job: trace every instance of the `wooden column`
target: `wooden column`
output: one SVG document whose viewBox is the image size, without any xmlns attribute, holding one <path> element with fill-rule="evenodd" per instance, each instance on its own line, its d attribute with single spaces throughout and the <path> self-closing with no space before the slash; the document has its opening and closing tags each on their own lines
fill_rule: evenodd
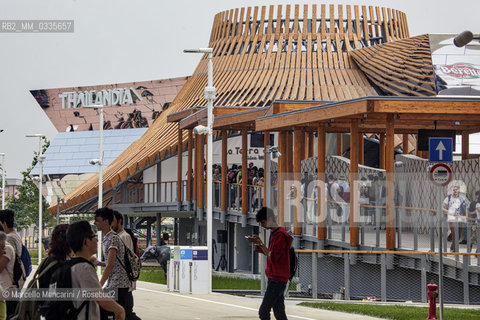
<svg viewBox="0 0 480 320">
<path fill-rule="evenodd" d="M 193 134 L 192 129 L 188 129 L 188 153 L 187 174 L 187 201 L 192 201 L 192 157 L 193 151 L 192 153 L 193 147 Z"/>
<path fill-rule="evenodd" d="M 269 131 L 265 131 L 264 134 L 264 169 L 265 171 L 267 167 L 267 146 L 270 145 L 270 133 Z M 263 192 L 264 206 L 270 207 L 269 206 L 271 205 L 266 203 L 267 196 L 266 183 L 265 177 L 267 176 L 267 173 L 264 171 L 264 187 L 262 191 Z M 270 173 L 268 173 L 268 176 L 270 176 Z M 268 191 L 271 192 L 271 190 Z M 278 172 L 278 167 L 277 170 Z"/>
<path fill-rule="evenodd" d="M 385 169 L 385 135 L 384 133 L 380 133 L 379 146 L 379 168 L 381 169 Z"/>
<path fill-rule="evenodd" d="M 309 132 L 308 135 L 308 151 L 307 158 L 310 158 L 314 156 L 314 136 L 313 132 Z"/>
<path fill-rule="evenodd" d="M 342 156 L 343 154 L 343 140 L 342 133 L 337 133 L 337 154 L 338 156 Z"/>
<path fill-rule="evenodd" d="M 247 162 L 248 154 L 247 132 L 247 128 L 243 128 L 242 131 L 242 214 L 245 215 L 248 213 L 248 194 L 247 189 L 248 175 L 248 170 L 247 172 L 248 166 Z"/>
<path fill-rule="evenodd" d="M 387 250 L 395 250 L 395 213 L 394 190 L 394 114 L 388 114 L 386 124 L 386 187 L 386 237 Z"/>
<path fill-rule="evenodd" d="M 198 135 L 194 135 L 193 139 L 193 143 L 194 147 L 195 156 L 193 160 L 194 162 L 193 164 L 194 168 L 193 181 L 192 185 L 193 189 L 193 198 L 195 202 L 195 207 L 198 197 L 198 192 L 197 194 L 198 185 L 198 181 L 197 177 L 198 173 Z"/>
<path fill-rule="evenodd" d="M 183 189 L 182 176 L 183 178 L 182 169 L 183 145 L 182 142 L 183 137 L 182 133 L 182 129 L 178 128 L 177 149 L 178 150 L 177 155 L 177 202 L 182 202 L 182 191 Z"/>
<path fill-rule="evenodd" d="M 362 133 L 359 133 L 358 136 L 358 147 L 359 145 L 358 152 L 358 158 L 359 164 L 364 164 L 364 138 Z"/>
<path fill-rule="evenodd" d="M 410 150 L 409 149 L 409 134 L 403 134 L 402 137 L 402 148 L 403 154 L 409 154 Z"/>
<path fill-rule="evenodd" d="M 302 176 L 301 167 L 301 162 L 304 158 L 305 150 L 304 140 L 305 134 L 301 128 L 295 128 L 294 133 L 294 167 L 293 174 L 294 172 L 295 189 L 293 211 L 293 215 L 294 235 L 301 235 L 301 223 L 300 217 L 303 216 L 303 212 L 300 212 L 302 195 L 301 194 L 301 188 L 300 190 Z"/>
<path fill-rule="evenodd" d="M 462 160 L 466 160 L 469 159 L 469 133 L 467 132 L 462 132 Z M 455 141 L 452 142 L 455 143 Z"/>
<path fill-rule="evenodd" d="M 355 193 L 356 180 L 358 180 L 358 160 L 359 151 L 358 136 L 361 134 L 358 132 L 359 126 L 358 119 L 353 119 L 351 123 L 350 130 L 350 196 L 350 247 L 359 247 L 359 232 L 358 228 L 359 210 L 359 206 L 355 204 L 358 202 L 356 191 Z"/>
<path fill-rule="evenodd" d="M 198 173 L 195 174 L 196 180 L 198 181 L 197 188 L 198 186 L 197 197 L 197 208 L 202 210 L 205 208 L 204 204 L 205 200 L 204 193 L 205 180 L 204 157 L 204 150 L 205 140 L 204 135 L 197 135 L 198 145 L 198 150 L 197 148 L 198 156 Z"/>
<path fill-rule="evenodd" d="M 325 168 L 326 146 L 326 131 L 325 124 L 321 123 L 318 128 L 318 136 L 317 145 L 318 149 L 317 166 L 317 177 L 318 183 L 317 188 L 317 210 L 318 224 L 317 226 L 318 230 L 317 234 L 318 240 L 326 240 L 326 226 L 327 208 L 324 194 L 325 192 Z"/>
<path fill-rule="evenodd" d="M 291 182 L 293 179 L 293 133 L 292 131 L 287 131 L 286 136 L 286 156 L 284 182 L 284 188 L 287 192 L 284 196 L 284 201 L 290 194 L 290 190 Z M 290 205 L 284 207 L 284 220 L 291 224 L 293 219 L 292 210 Z M 289 181 L 288 183 L 285 181 Z M 286 204 L 290 202 L 286 202 Z"/>
<path fill-rule="evenodd" d="M 227 132 L 226 130 L 222 130 L 222 147 L 221 170 L 221 211 L 226 213 L 227 209 L 227 174 L 228 167 L 227 160 L 227 151 L 228 145 Z"/>
<path fill-rule="evenodd" d="M 290 180 L 293 178 L 291 176 L 293 172 L 293 132 L 291 131 L 287 131 L 287 137 L 286 135 L 287 141 L 286 161 L 286 173 L 287 173 L 286 177 Z"/>
<path fill-rule="evenodd" d="M 285 226 L 285 190 L 284 183 L 286 170 L 287 152 L 287 131 L 280 131 L 278 136 L 279 138 L 279 144 L 278 148 L 282 156 L 278 158 L 277 191 L 277 223 L 282 226 Z"/>
</svg>

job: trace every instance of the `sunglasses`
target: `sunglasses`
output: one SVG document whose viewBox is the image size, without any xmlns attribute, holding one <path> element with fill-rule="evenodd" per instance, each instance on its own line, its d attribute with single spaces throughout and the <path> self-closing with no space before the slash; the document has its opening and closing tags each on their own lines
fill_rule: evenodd
<svg viewBox="0 0 480 320">
<path fill-rule="evenodd" d="M 87 238 L 91 239 L 90 240 L 95 238 L 98 236 L 95 234 L 93 234 L 87 237 Z"/>
</svg>

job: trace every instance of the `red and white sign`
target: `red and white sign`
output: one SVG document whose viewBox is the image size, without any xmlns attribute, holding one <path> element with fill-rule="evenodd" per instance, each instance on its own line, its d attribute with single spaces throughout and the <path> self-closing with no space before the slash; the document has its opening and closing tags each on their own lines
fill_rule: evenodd
<svg viewBox="0 0 480 320">
<path fill-rule="evenodd" d="M 430 170 L 430 180 L 435 184 L 441 186 L 446 186 L 452 179 L 452 171 L 450 167 L 446 164 L 442 163 L 438 163 L 433 166 Z"/>
<path fill-rule="evenodd" d="M 480 66 L 469 63 L 456 63 L 449 65 L 437 65 L 437 73 L 438 73 L 459 79 L 480 79 Z"/>
</svg>

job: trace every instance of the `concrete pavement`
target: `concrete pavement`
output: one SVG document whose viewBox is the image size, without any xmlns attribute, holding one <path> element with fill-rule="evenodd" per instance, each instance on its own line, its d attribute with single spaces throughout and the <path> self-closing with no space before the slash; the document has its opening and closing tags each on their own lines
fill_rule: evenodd
<svg viewBox="0 0 480 320">
<path fill-rule="evenodd" d="M 138 316 L 145 320 L 169 319 L 174 320 L 189 320 L 252 319 L 250 320 L 258 319 L 258 309 L 261 303 L 261 297 L 241 297 L 217 293 L 213 293 L 209 295 L 200 295 L 182 294 L 168 291 L 165 285 L 138 281 L 137 284 L 137 289 L 134 293 L 135 305 L 134 310 Z M 289 319 L 314 320 L 318 319 L 327 320 L 372 320 L 377 318 L 304 307 L 296 305 L 301 301 L 286 300 L 286 310 Z"/>
</svg>

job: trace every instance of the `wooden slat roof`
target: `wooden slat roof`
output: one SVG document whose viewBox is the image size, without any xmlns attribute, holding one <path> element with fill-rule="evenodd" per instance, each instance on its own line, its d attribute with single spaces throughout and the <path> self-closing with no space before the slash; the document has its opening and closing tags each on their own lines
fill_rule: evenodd
<svg viewBox="0 0 480 320">
<path fill-rule="evenodd" d="M 222 12 L 215 16 L 210 38 L 209 47 L 213 48 L 214 82 L 217 92 L 215 106 L 259 107 L 270 106 L 273 101 L 284 99 L 295 100 L 341 101 L 378 94 L 352 58 L 353 50 L 410 37 L 404 12 L 384 8 L 335 5 L 304 5 L 301 15 L 299 5 L 271 6 L 234 9 Z M 124 180 L 176 150 L 178 124 L 168 121 L 179 121 L 187 116 L 202 120 L 196 113 L 207 104 L 204 95 L 204 89 L 207 84 L 208 55 L 205 54 L 192 75 L 167 110 L 163 112 L 143 136 L 120 155 L 104 172 L 103 188 L 106 193 Z M 78 208 L 96 196 L 98 188 L 98 177 L 94 176 L 65 197 L 67 201 L 60 209 Z M 228 126 L 228 116 L 218 122 Z M 49 208 L 56 213 L 56 204 Z"/>
<path fill-rule="evenodd" d="M 380 88 L 387 95 L 402 96 L 406 95 L 413 96 L 431 96 L 436 95 L 436 90 L 429 38 L 427 34 L 419 36 L 355 50 L 351 54 L 353 59 L 365 74 L 367 78 Z"/>
</svg>

